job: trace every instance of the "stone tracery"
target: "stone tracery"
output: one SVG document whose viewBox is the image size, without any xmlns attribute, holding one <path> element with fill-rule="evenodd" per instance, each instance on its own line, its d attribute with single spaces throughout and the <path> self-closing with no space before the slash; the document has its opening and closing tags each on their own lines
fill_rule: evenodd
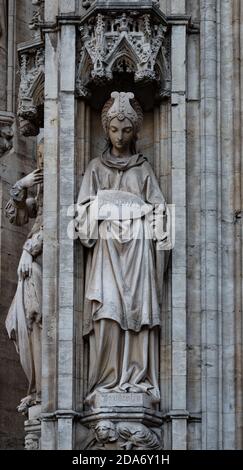
<svg viewBox="0 0 243 470">
<path fill-rule="evenodd" d="M 166 35 L 167 28 L 165 21 L 157 17 L 153 11 L 146 13 L 137 11 L 112 14 L 104 9 L 102 12 L 97 15 L 93 12 L 89 18 L 80 28 L 82 44 L 77 75 L 77 93 L 81 96 L 88 96 L 89 84 L 93 83 L 97 84 L 112 81 L 114 72 L 126 72 L 129 74 L 133 73 L 135 83 L 146 82 L 155 82 L 162 96 L 169 93 L 170 84 L 169 86 L 170 79 L 169 64 L 166 53 L 168 46 Z"/>
</svg>

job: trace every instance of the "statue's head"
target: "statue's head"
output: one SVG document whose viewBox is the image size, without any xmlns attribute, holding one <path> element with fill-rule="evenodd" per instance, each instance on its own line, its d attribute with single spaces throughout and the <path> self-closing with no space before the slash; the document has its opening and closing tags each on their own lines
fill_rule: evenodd
<svg viewBox="0 0 243 470">
<path fill-rule="evenodd" d="M 142 109 L 138 102 L 134 98 L 134 93 L 117 92 L 113 92 L 110 99 L 106 103 L 102 111 L 102 122 L 104 130 L 108 139 L 109 149 L 115 148 L 120 153 L 128 150 L 132 153 L 136 153 L 136 145 L 137 137 L 142 125 L 143 117 Z"/>
</svg>

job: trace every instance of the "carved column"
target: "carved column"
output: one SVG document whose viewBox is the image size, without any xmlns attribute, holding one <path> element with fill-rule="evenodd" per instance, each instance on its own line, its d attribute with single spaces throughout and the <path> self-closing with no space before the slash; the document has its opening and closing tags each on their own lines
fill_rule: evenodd
<svg viewBox="0 0 243 470">
<path fill-rule="evenodd" d="M 202 166 L 201 207 L 205 209 L 201 214 L 201 235 L 202 245 L 201 249 L 202 265 L 201 302 L 202 316 L 201 337 L 202 345 L 202 449 L 217 449 L 220 444 L 219 429 L 223 428 L 218 422 L 218 415 L 221 399 L 222 401 L 220 364 L 219 345 L 221 341 L 221 334 L 219 330 L 219 313 L 221 309 L 221 301 L 218 280 L 221 276 L 221 266 L 220 251 L 218 254 L 218 243 L 221 244 L 221 233 L 217 231 L 217 218 L 221 208 L 221 200 L 217 201 L 218 189 L 217 167 L 221 165 L 220 148 L 218 144 L 217 136 L 220 123 L 217 111 L 218 87 L 217 52 L 217 20 L 216 1 L 208 0 L 201 0 L 201 74 L 202 78 L 201 85 L 201 144 Z"/>
<path fill-rule="evenodd" d="M 44 196 L 44 221 L 45 225 L 44 238 L 43 261 L 43 332 L 42 355 L 42 420 L 41 424 L 42 444 L 42 449 L 47 450 L 56 449 L 56 424 L 55 411 L 57 407 L 56 399 L 57 375 L 57 348 L 57 290 L 58 260 L 58 186 L 59 182 L 58 177 L 59 120 L 58 109 L 58 40 L 55 28 L 58 11 L 58 3 L 50 0 L 45 0 L 45 21 L 52 25 L 45 33 L 45 61 L 46 65 L 45 80 L 45 111 L 44 134 L 45 155 L 44 168 L 44 183 L 45 187 Z"/>
<path fill-rule="evenodd" d="M 172 103 L 171 115 L 172 123 L 172 202 L 175 206 L 176 227 L 175 240 L 175 245 L 172 252 L 172 332 L 172 368 L 171 385 L 172 389 L 170 418 L 172 422 L 172 428 L 171 432 L 172 438 L 171 449 L 187 449 L 187 421 L 188 417 L 186 395 L 186 372 L 187 368 L 186 347 L 186 320 L 187 316 L 186 293 L 186 222 L 187 218 L 186 207 L 186 35 L 188 20 L 182 15 L 186 13 L 182 2 L 172 2 L 172 13 L 178 13 L 178 19 L 172 20 Z"/>
<path fill-rule="evenodd" d="M 45 104 L 45 189 L 44 216 L 46 224 L 44 246 L 43 286 L 44 312 L 43 337 L 43 390 L 42 449 L 72 449 L 74 445 L 73 434 L 74 430 L 73 419 L 75 415 L 75 392 L 74 385 L 76 379 L 74 353 L 75 336 L 74 325 L 74 241 L 69 239 L 67 235 L 67 228 L 70 220 L 67 215 L 68 207 L 74 203 L 75 163 L 74 143 L 75 127 L 75 102 L 74 95 L 75 87 L 76 27 L 64 20 L 61 24 L 60 44 L 55 26 L 56 18 L 58 12 L 53 3 L 46 1 L 46 21 L 53 24 L 45 32 L 45 49 L 46 71 L 45 91 L 46 95 Z M 71 14 L 75 12 L 75 2 L 61 2 L 60 13 Z"/>
<path fill-rule="evenodd" d="M 59 203 L 59 288 L 58 351 L 58 381 L 57 385 L 58 401 L 58 410 L 62 410 L 58 419 L 58 449 L 72 449 L 74 427 L 73 422 L 75 406 L 75 337 L 74 298 L 75 294 L 74 283 L 74 241 L 67 236 L 67 227 L 70 220 L 67 215 L 69 207 L 74 203 L 75 197 L 75 98 L 75 89 L 76 29 L 75 25 L 63 24 L 61 30 L 61 65 L 60 88 L 60 136 Z M 69 12 L 75 8 L 74 2 L 63 2 L 65 11 L 68 5 Z"/>
<path fill-rule="evenodd" d="M 239 325 L 234 323 L 238 316 L 235 309 L 236 305 L 235 288 L 235 253 L 236 249 L 235 242 L 235 203 L 234 199 L 235 191 L 235 167 L 233 113 L 234 65 L 233 42 L 233 3 L 229 0 L 222 0 L 218 6 L 220 13 L 220 57 L 221 61 L 220 68 L 221 77 L 220 86 L 220 93 L 221 107 L 220 111 L 221 153 L 221 172 L 218 178 L 221 178 L 221 207 L 222 213 L 221 238 L 222 280 L 222 324 L 221 328 L 222 346 L 222 358 L 221 362 L 222 386 L 222 448 L 232 450 L 236 448 L 236 416 L 238 412 L 235 405 L 236 394 L 235 375 L 236 353 L 235 342 L 236 344 L 235 332 Z"/>
</svg>

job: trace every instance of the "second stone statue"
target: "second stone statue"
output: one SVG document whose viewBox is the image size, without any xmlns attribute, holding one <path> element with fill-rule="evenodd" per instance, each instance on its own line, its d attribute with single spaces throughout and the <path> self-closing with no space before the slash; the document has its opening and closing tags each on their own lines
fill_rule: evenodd
<svg viewBox="0 0 243 470">
<path fill-rule="evenodd" d="M 5 209 L 5 213 L 10 222 L 17 226 L 22 226 L 28 223 L 31 218 L 35 218 L 34 224 L 23 247 L 22 253 L 18 268 L 18 283 L 16 293 L 9 310 L 6 322 L 6 326 L 9 336 L 15 343 L 18 354 L 19 353 L 21 365 L 26 375 L 29 384 L 27 396 L 22 399 L 18 407 L 18 411 L 28 415 L 28 408 L 41 403 L 41 365 L 42 333 L 42 263 L 43 241 L 43 158 L 44 144 L 42 140 L 38 146 L 37 156 L 38 164 L 38 169 L 34 171 L 17 182 L 10 191 L 11 197 Z M 37 187 L 37 192 L 36 197 L 32 197 L 28 192 L 31 187 Z"/>
</svg>

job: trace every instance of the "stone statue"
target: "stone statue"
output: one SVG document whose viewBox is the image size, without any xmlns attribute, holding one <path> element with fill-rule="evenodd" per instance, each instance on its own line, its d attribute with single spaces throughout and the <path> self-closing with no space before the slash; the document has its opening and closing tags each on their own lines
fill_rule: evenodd
<svg viewBox="0 0 243 470">
<path fill-rule="evenodd" d="M 30 218 L 35 218 L 35 222 L 24 245 L 22 254 L 18 268 L 18 284 L 15 296 L 10 307 L 6 321 L 6 326 L 9 336 L 15 343 L 16 349 L 20 356 L 20 361 L 29 383 L 28 395 L 22 399 L 18 409 L 19 412 L 26 413 L 29 407 L 41 402 L 41 343 L 42 321 L 42 261 L 43 239 L 43 143 L 41 142 L 38 147 L 37 155 L 38 161 L 38 169 L 34 171 L 17 182 L 10 191 L 11 197 L 5 208 L 5 213 L 11 223 L 18 226 L 28 223 Z M 28 189 L 37 186 L 37 193 L 36 197 L 28 196 Z"/>
<path fill-rule="evenodd" d="M 78 223 L 77 228 L 82 245 L 89 248 L 86 271 L 85 309 L 84 316 L 84 334 L 89 338 L 89 389 L 85 402 L 92 407 L 97 393 L 140 393 L 148 395 L 153 403 L 159 402 L 160 396 L 158 380 L 160 311 L 157 290 L 155 255 L 156 249 L 163 249 L 167 239 L 167 235 L 163 228 L 165 209 L 165 201 L 151 166 L 143 155 L 136 152 L 136 140 L 143 121 L 142 109 L 132 93 L 123 93 L 113 92 L 110 99 L 105 105 L 102 112 L 102 122 L 107 138 L 107 148 L 100 158 L 92 159 L 85 173 L 78 198 Z"/>
</svg>

